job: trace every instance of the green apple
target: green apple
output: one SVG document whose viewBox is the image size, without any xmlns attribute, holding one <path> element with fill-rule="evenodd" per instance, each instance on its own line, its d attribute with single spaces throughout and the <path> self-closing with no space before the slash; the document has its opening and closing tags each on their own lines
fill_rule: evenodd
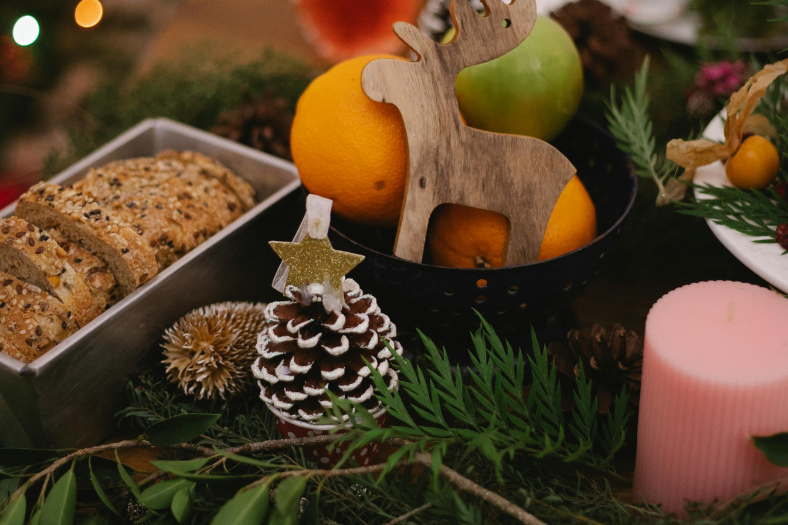
<svg viewBox="0 0 788 525">
<path fill-rule="evenodd" d="M 460 72 L 456 82 L 456 91 L 459 107 L 468 125 L 472 127 L 495 132 L 526 135 L 549 141 L 556 137 L 573 117 L 579 105 L 583 92 L 583 73 L 581 59 L 572 39 L 558 23 L 548 17 L 538 16 L 534 28 L 526 40 L 509 53 L 489 62 L 469 67 Z M 442 40 L 444 44 L 453 38 L 455 31 L 453 27 Z"/>
</svg>

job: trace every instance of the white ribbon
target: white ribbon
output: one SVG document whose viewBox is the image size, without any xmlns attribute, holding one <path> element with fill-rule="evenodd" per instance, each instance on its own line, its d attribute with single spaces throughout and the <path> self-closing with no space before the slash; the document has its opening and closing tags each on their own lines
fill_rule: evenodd
<svg viewBox="0 0 788 525">
<path fill-rule="evenodd" d="M 322 239 L 327 237 L 330 224 L 331 210 L 333 201 L 311 193 L 307 198 L 306 205 L 306 212 L 299 228 L 292 242 L 298 243 L 307 235 L 314 239 Z M 283 294 L 285 289 L 289 270 L 289 266 L 283 262 L 279 266 L 272 283 L 273 288 Z"/>
</svg>

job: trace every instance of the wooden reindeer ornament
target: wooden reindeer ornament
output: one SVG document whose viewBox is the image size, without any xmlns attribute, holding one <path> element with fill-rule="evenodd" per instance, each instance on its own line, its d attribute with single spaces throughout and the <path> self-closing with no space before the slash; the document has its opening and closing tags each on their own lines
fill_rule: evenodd
<svg viewBox="0 0 788 525">
<path fill-rule="evenodd" d="M 514 49 L 529 35 L 536 21 L 535 0 L 513 0 L 509 6 L 501 0 L 482 0 L 486 10 L 486 16 L 479 15 L 466 0 L 452 0 L 451 14 L 456 30 L 455 38 L 445 46 L 434 42 L 412 25 L 401 22 L 394 25 L 394 32 L 419 56 L 416 62 L 387 59 L 376 60 L 366 66 L 362 75 L 362 86 L 367 96 L 376 101 L 395 104 L 401 112 L 408 137 L 409 172 L 394 254 L 404 259 L 421 262 L 431 213 L 441 204 L 452 203 L 499 212 L 508 218 L 508 244 L 504 252 L 504 265 L 512 266 L 536 261 L 547 224 L 554 206 L 565 186 L 576 171 L 570 161 L 551 145 L 536 138 L 488 132 L 468 127 L 462 123 L 455 91 L 455 80 L 462 69 L 495 59 Z"/>
</svg>

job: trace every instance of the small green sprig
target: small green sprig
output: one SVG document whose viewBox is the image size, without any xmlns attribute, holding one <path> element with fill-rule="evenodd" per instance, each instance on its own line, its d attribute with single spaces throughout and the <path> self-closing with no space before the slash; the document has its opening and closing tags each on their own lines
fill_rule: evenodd
<svg viewBox="0 0 788 525">
<path fill-rule="evenodd" d="M 727 186 L 695 185 L 695 191 L 711 196 L 711 199 L 696 199 L 692 202 L 675 203 L 680 213 L 703 218 L 756 238 L 752 242 L 761 243 L 776 243 L 775 230 L 778 225 L 788 222 L 788 203 L 770 188 L 766 191 L 749 191 Z"/>
<path fill-rule="evenodd" d="M 649 117 L 649 97 L 646 91 L 650 61 L 647 56 L 640 70 L 636 75 L 633 87 L 626 87 L 620 101 L 614 86 L 612 85 L 607 115 L 608 129 L 615 138 L 620 149 L 631 157 L 637 175 L 654 181 L 658 188 L 660 196 L 667 197 L 666 185 L 677 171 L 678 166 L 673 162 L 657 154 L 652 122 Z"/>
</svg>

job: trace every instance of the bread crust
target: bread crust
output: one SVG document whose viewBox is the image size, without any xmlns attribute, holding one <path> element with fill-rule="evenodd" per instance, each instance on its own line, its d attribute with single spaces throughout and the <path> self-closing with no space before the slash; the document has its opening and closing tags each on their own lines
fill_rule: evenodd
<svg viewBox="0 0 788 525">
<path fill-rule="evenodd" d="M 74 316 L 69 317 L 67 310 L 63 304 L 36 286 L 19 280 L 6 273 L 0 273 L 0 351 L 25 363 L 30 363 L 64 340 L 78 329 Z"/>
<path fill-rule="evenodd" d="M 13 275 L 17 278 L 30 282 L 61 301 L 74 316 L 79 326 L 84 326 L 99 315 L 101 311 L 87 286 L 68 261 L 67 254 L 47 233 L 18 217 L 0 219 L 0 232 L 2 236 L 2 243 L 0 247 L 0 270 Z M 31 268 L 35 274 L 26 275 Z"/>
<path fill-rule="evenodd" d="M 154 252 L 128 224 L 109 214 L 92 199 L 72 188 L 64 188 L 54 184 L 38 183 L 20 198 L 16 211 L 17 215 L 43 228 L 56 227 L 73 242 L 81 245 L 105 261 L 117 280 L 121 295 L 127 295 L 159 273 Z M 99 253 L 97 247 L 104 249 L 105 253 Z"/>
</svg>

